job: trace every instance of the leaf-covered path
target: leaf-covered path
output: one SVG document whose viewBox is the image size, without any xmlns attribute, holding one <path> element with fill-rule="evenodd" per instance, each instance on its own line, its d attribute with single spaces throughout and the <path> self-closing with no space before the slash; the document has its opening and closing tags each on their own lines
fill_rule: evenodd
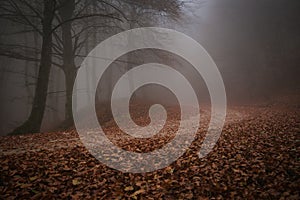
<svg viewBox="0 0 300 200">
<path fill-rule="evenodd" d="M 0 199 L 89 199 L 299 199 L 300 171 L 299 146 L 300 140 L 299 107 L 295 107 L 275 106 L 242 106 L 229 108 L 227 121 L 220 138 L 212 153 L 200 160 L 197 155 L 205 133 L 205 129 L 200 129 L 194 142 L 183 156 L 168 167 L 154 172 L 141 174 L 123 173 L 105 166 L 91 156 L 80 141 L 75 131 L 4 137 L 0 137 L 0 159 L 1 163 L 0 174 Z M 135 145 L 128 141 L 122 145 L 131 146 L 134 151 Z M 154 149 L 156 143 L 152 142 L 148 144 Z M 147 149 L 147 143 L 142 145 Z"/>
</svg>

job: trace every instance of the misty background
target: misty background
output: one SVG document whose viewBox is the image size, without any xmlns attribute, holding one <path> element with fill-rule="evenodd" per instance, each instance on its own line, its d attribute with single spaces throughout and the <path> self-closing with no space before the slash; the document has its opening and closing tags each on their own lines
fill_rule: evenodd
<svg viewBox="0 0 300 200">
<path fill-rule="evenodd" d="M 141 17 L 141 24 L 135 25 L 128 23 L 121 24 L 122 28 L 109 29 L 109 31 L 103 28 L 97 30 L 97 36 L 92 34 L 88 38 L 79 52 L 80 56 L 76 57 L 76 65 L 80 65 L 84 56 L 100 42 L 112 35 L 121 31 L 140 26 L 157 26 L 175 29 L 188 35 L 200 43 L 209 53 L 217 65 L 223 77 L 229 105 L 242 104 L 250 104 L 260 102 L 271 102 L 275 97 L 292 94 L 299 94 L 300 88 L 299 84 L 300 64 L 300 2 L 296 0 L 285 1 L 281 0 L 252 0 L 219 0 L 195 1 L 185 1 L 183 5 L 175 18 L 162 15 L 148 22 Z M 31 107 L 34 94 L 34 85 L 38 71 L 38 62 L 26 61 L 5 56 L 0 56 L 0 101 L 1 105 L 0 120 L 0 134 L 5 135 L 24 122 L 30 114 Z M 65 105 L 66 97 L 65 78 L 61 69 L 52 66 L 49 82 L 46 108 L 41 129 L 43 131 L 51 131 L 65 120 Z M 110 71 L 106 71 L 106 79 L 101 81 L 113 83 L 128 69 L 134 65 L 155 60 L 160 60 L 180 70 L 176 65 L 180 65 L 183 61 L 171 55 L 163 55 L 165 52 L 145 52 L 147 56 L 141 56 L 141 52 L 127 57 L 120 58 L 121 62 L 115 62 Z M 6 52 L 7 46 L 9 44 L 18 44 L 20 52 L 23 45 L 28 44 L 33 47 L 42 45 L 40 39 L 33 40 L 32 34 L 10 34 L 26 28 L 1 18 L 0 44 L 2 44 L 0 52 Z M 103 98 L 104 103 L 108 94 L 111 88 L 106 87 L 98 89 L 98 96 Z M 194 86 L 201 90 L 206 87 L 200 79 L 199 83 L 191 78 Z M 128 85 L 124 87 L 130 90 L 130 79 Z M 192 72 L 184 72 L 189 76 Z M 28 47 L 23 52 L 29 52 Z M 162 94 L 158 90 L 155 94 Z"/>
</svg>

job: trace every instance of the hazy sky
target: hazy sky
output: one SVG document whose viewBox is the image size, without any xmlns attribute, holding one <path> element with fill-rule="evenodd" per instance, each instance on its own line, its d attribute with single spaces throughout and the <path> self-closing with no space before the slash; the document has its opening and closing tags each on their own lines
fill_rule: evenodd
<svg viewBox="0 0 300 200">
<path fill-rule="evenodd" d="M 269 85 L 284 89 L 299 85 L 298 75 L 300 71 L 300 1 L 294 0 L 285 1 L 281 0 L 213 0 L 208 1 L 196 1 L 189 6 L 190 14 L 178 28 L 191 36 L 202 44 L 211 55 L 217 64 L 224 77 L 229 93 L 238 85 L 237 89 L 242 90 L 252 86 L 258 90 L 263 89 L 269 90 Z"/>
</svg>

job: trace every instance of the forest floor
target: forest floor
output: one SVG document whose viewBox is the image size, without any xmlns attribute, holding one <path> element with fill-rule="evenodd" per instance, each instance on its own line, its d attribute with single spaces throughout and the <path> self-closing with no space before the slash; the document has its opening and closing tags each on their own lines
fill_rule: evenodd
<svg viewBox="0 0 300 200">
<path fill-rule="evenodd" d="M 271 105 L 229 106 L 226 122 L 220 138 L 213 151 L 200 160 L 198 154 L 205 132 L 205 128 L 199 129 L 196 138 L 186 153 L 168 167 L 152 172 L 140 174 L 124 173 L 108 167 L 101 163 L 91 155 L 81 142 L 75 130 L 63 132 L 33 134 L 16 136 L 6 136 L 0 137 L 0 199 L 117 199 L 296 199 L 300 199 L 299 187 L 300 180 L 300 109 L 298 104 L 275 103 Z M 137 145 L 137 140 L 122 140 L 118 142 L 123 148 L 127 147 L 134 151 L 136 147 L 140 151 L 158 148 L 170 139 L 158 137 L 153 140 L 148 140 L 141 145 Z M 108 123 L 105 128 L 108 135 L 114 135 L 115 128 Z"/>
</svg>

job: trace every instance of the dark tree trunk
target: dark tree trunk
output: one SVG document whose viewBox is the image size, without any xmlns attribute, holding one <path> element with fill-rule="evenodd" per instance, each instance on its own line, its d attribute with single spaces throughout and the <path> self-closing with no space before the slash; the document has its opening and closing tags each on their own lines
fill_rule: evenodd
<svg viewBox="0 0 300 200">
<path fill-rule="evenodd" d="M 33 102 L 30 115 L 28 119 L 19 127 L 14 130 L 11 134 L 32 133 L 40 132 L 42 121 L 44 114 L 46 104 L 49 79 L 50 71 L 52 62 L 51 58 L 52 50 L 52 23 L 54 15 L 55 5 L 55 1 L 51 0 L 44 0 L 44 9 L 43 13 L 44 17 L 42 24 L 43 30 L 42 43 L 41 60 L 39 68 L 38 78 L 37 80 Z"/>
<path fill-rule="evenodd" d="M 65 76 L 66 97 L 65 110 L 65 120 L 63 125 L 65 129 L 69 126 L 73 124 L 72 103 L 72 96 L 74 84 L 77 73 L 77 69 L 75 63 L 74 49 L 73 45 L 72 36 L 72 23 L 73 22 L 69 21 L 72 17 L 75 9 L 75 0 L 61 0 L 60 2 L 62 6 L 59 10 L 59 14 L 62 20 L 67 22 L 62 25 L 62 31 L 63 53 L 63 69 Z"/>
<path fill-rule="evenodd" d="M 72 100 L 72 96 L 74 85 L 75 80 L 77 72 L 75 69 L 72 69 L 67 72 L 65 72 L 65 77 L 66 91 L 66 95 L 65 112 L 65 118 L 64 127 L 67 128 L 72 125 L 73 125 L 73 121 L 72 106 L 73 102 Z"/>
</svg>

